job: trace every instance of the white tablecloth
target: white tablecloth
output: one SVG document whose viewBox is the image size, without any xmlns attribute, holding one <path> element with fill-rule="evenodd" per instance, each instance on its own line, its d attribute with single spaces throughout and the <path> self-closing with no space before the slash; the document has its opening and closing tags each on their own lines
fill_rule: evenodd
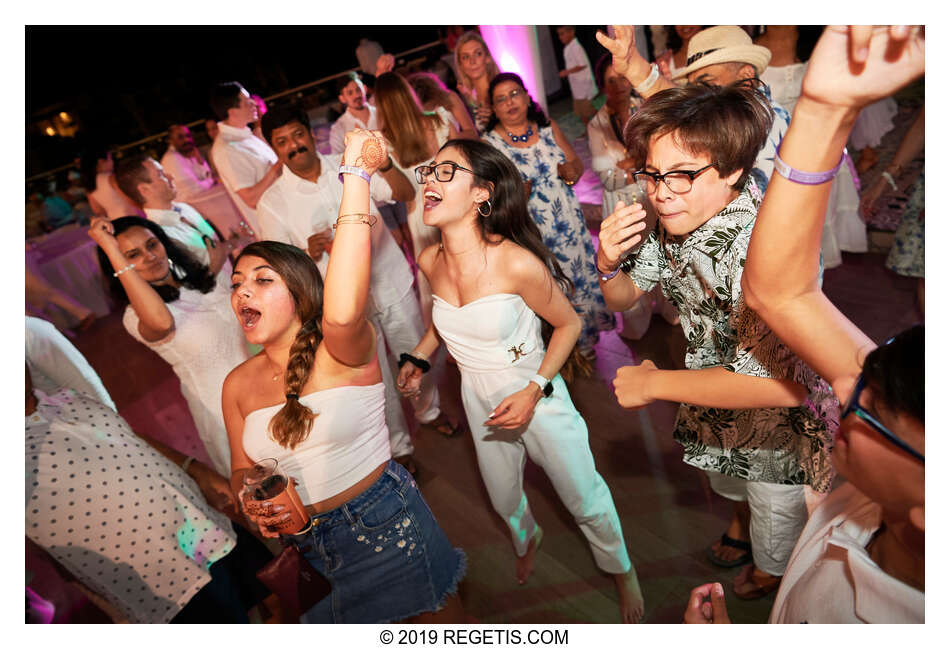
<svg viewBox="0 0 950 649">
<path fill-rule="evenodd" d="M 67 226 L 42 237 L 32 240 L 26 251 L 26 267 L 49 283 L 101 317 L 110 313 L 112 304 L 103 281 L 96 254 L 96 244 L 89 238 L 85 227 Z"/>
</svg>

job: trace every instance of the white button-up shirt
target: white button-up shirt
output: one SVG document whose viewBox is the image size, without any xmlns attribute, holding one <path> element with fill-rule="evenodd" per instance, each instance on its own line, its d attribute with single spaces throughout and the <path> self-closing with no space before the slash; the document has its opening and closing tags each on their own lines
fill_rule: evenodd
<svg viewBox="0 0 950 649">
<path fill-rule="evenodd" d="M 285 165 L 281 175 L 275 183 L 265 191 L 257 205 L 262 239 L 281 241 L 307 250 L 307 239 L 316 232 L 331 229 L 338 216 L 343 194 L 343 185 L 338 178 L 342 155 L 323 155 L 317 152 L 321 167 L 321 173 L 316 183 L 297 176 Z M 371 200 L 370 211 L 378 219 L 372 230 L 372 262 L 370 295 L 377 309 L 381 310 L 401 300 L 411 288 L 413 277 L 407 260 L 380 217 L 377 209 Z M 379 174 L 371 176 L 370 193 L 372 199 L 378 201 L 391 201 L 391 188 Z M 326 252 L 316 262 L 322 276 L 326 273 L 329 257 Z"/>
<path fill-rule="evenodd" d="M 366 124 L 347 110 L 333 124 L 330 129 L 329 140 L 332 154 L 343 154 L 345 147 L 345 134 L 350 131 L 356 128 L 360 128 L 373 130 L 378 128 L 377 123 L 377 110 L 373 105 L 366 104 L 370 112 L 370 116 Z"/>
<path fill-rule="evenodd" d="M 862 494 L 852 484 L 845 484 L 832 492 L 812 513 L 791 556 L 770 616 L 771 623 L 924 623 L 924 593 L 884 572 L 869 556 L 866 546 L 881 524 L 881 507 Z"/>
<path fill-rule="evenodd" d="M 249 128 L 236 128 L 219 121 L 219 135 L 215 140 L 211 150 L 211 156 L 226 189 L 247 223 L 257 232 L 258 228 L 256 210 L 248 206 L 236 192 L 257 184 L 277 160 L 277 156 L 265 142 L 254 135 Z"/>
<path fill-rule="evenodd" d="M 161 165 L 164 170 L 174 181 L 178 198 L 186 201 L 215 185 L 215 179 L 208 164 L 204 159 L 185 156 L 171 146 L 161 159 Z"/>
<path fill-rule="evenodd" d="M 203 237 L 207 236 L 213 241 L 218 241 L 215 231 L 209 223 L 202 217 L 200 213 L 187 203 L 173 202 L 172 209 L 166 210 L 149 208 L 145 209 L 146 217 L 151 221 L 162 227 L 163 231 L 174 241 L 183 245 L 201 264 L 206 266 L 210 265 L 210 256 Z"/>
</svg>

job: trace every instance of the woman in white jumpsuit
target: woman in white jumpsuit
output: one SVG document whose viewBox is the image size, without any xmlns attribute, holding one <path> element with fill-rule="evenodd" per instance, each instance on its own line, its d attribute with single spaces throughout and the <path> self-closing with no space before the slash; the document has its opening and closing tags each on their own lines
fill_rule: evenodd
<svg viewBox="0 0 950 649">
<path fill-rule="evenodd" d="M 607 485 L 595 469 L 584 420 L 579 415 L 558 372 L 570 355 L 580 331 L 581 322 L 561 288 L 571 286 L 550 251 L 545 248 L 536 224 L 528 214 L 520 173 L 504 155 L 483 142 L 452 139 L 441 148 L 433 164 L 416 168 L 416 180 L 424 185 L 424 222 L 441 230 L 441 243 L 427 248 L 419 257 L 419 265 L 433 289 L 433 323 L 411 354 L 401 355 L 398 385 L 407 396 L 417 391 L 429 357 L 442 339 L 459 365 L 463 403 L 474 440 L 481 474 L 494 508 L 509 527 L 517 556 L 516 575 L 521 584 L 530 576 L 541 534 L 521 485 L 526 454 L 545 471 L 590 544 L 597 566 L 613 575 L 618 588 L 623 622 L 636 622 L 643 613 L 643 600 L 635 571 L 627 553 L 618 516 Z M 541 331 L 552 330 L 546 347 Z"/>
</svg>

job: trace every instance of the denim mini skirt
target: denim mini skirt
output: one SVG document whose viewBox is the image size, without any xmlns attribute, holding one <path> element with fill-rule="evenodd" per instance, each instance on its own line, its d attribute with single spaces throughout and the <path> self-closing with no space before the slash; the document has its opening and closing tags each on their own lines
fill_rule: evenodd
<svg viewBox="0 0 950 649">
<path fill-rule="evenodd" d="M 304 614 L 300 620 L 305 623 L 387 623 L 438 610 L 445 604 L 447 598 L 455 593 L 466 569 L 466 560 L 463 550 L 453 547 L 439 526 L 409 472 L 391 459 L 381 476 L 363 493 L 339 507 L 315 517 L 313 527 L 305 534 L 288 536 L 316 570 L 325 576 L 332 585 L 332 593 Z"/>
</svg>

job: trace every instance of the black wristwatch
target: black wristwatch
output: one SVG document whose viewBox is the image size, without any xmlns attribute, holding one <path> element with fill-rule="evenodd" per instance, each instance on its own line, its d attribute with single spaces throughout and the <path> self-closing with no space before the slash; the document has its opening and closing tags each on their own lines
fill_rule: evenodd
<svg viewBox="0 0 950 649">
<path fill-rule="evenodd" d="M 544 398 L 549 397 L 553 394 L 553 384 L 540 374 L 536 374 L 530 381 L 536 384 L 541 390 Z"/>
</svg>

